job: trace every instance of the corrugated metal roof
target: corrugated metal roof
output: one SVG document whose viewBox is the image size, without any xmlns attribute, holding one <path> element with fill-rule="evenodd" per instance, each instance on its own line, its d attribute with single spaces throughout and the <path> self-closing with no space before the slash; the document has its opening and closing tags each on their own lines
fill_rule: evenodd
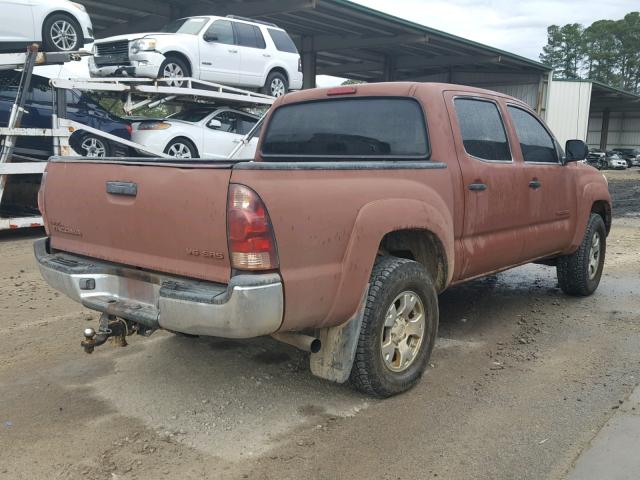
<svg viewBox="0 0 640 480">
<path fill-rule="evenodd" d="M 182 2 L 175 0 L 112 0 L 108 3 L 97 0 L 84 0 L 85 4 L 93 20 L 97 37 L 154 30 L 169 20 L 185 16 L 205 14 L 214 15 L 235 14 L 272 22 L 287 30 L 291 34 L 303 53 L 315 51 L 318 73 L 370 80 L 379 80 L 385 69 L 392 68 L 396 73 L 395 79 L 411 78 L 454 68 L 458 71 L 467 68 L 477 71 L 498 72 L 534 72 L 545 74 L 550 68 L 538 62 L 397 17 L 345 0 L 201 0 L 193 2 Z"/>
</svg>

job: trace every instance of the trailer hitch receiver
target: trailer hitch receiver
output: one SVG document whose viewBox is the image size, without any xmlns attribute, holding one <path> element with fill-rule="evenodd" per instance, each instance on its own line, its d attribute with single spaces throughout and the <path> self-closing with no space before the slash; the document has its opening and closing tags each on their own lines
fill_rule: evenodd
<svg viewBox="0 0 640 480">
<path fill-rule="evenodd" d="M 135 326 L 130 324 L 127 320 L 118 318 L 116 316 L 103 313 L 100 318 L 98 331 L 97 332 L 92 328 L 86 328 L 84 331 L 84 340 L 80 343 L 86 353 L 91 354 L 95 348 L 105 343 L 109 338 L 113 339 L 115 345 L 123 347 L 127 345 L 126 336 L 131 334 L 136 330 Z"/>
</svg>

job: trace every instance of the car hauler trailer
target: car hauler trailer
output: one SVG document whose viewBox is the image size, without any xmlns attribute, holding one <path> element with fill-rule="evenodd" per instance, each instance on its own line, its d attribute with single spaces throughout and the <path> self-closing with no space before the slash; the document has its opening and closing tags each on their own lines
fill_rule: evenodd
<svg viewBox="0 0 640 480">
<path fill-rule="evenodd" d="M 0 155 L 0 230 L 42 226 L 43 222 L 36 205 L 37 185 L 47 163 L 40 160 L 15 154 L 14 149 L 17 138 L 33 136 L 53 138 L 53 156 L 73 156 L 77 154 L 70 145 L 69 140 L 74 131 L 83 130 L 134 150 L 154 157 L 171 158 L 162 151 L 135 143 L 67 118 L 65 90 L 70 89 L 91 92 L 108 92 L 124 99 L 123 106 L 125 112 L 129 115 L 143 107 L 153 107 L 164 103 L 177 104 L 234 105 L 239 107 L 264 109 L 270 107 L 275 98 L 255 92 L 185 77 L 182 87 L 174 87 L 167 84 L 170 79 L 110 78 L 74 79 L 50 79 L 54 94 L 52 124 L 50 129 L 20 127 L 34 67 L 41 65 L 56 65 L 80 59 L 89 54 L 85 52 L 57 53 L 40 53 L 34 44 L 25 54 L 0 54 L 0 69 L 14 69 L 22 67 L 22 75 L 15 102 L 7 127 L 0 127 L 1 146 Z M 232 160 L 259 130 L 264 116 L 233 150 L 228 158 Z M 15 178 L 32 180 L 30 182 L 10 181 Z"/>
</svg>

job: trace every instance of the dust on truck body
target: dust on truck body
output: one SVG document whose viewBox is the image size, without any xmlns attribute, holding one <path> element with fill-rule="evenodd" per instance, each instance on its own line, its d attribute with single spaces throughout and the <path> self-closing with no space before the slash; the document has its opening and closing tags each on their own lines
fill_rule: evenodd
<svg viewBox="0 0 640 480">
<path fill-rule="evenodd" d="M 103 160 L 52 158 L 38 197 L 49 235 L 34 246 L 42 274 L 51 285 L 87 307 L 103 313 L 97 333 L 90 329 L 83 344 L 89 352 L 109 337 L 164 329 L 185 334 L 238 338 L 268 335 L 309 351 L 312 373 L 337 382 L 352 381 L 362 392 L 383 397 L 407 390 L 421 378 L 435 341 L 438 322 L 438 294 L 452 285 L 534 261 L 556 266 L 560 287 L 570 295 L 589 295 L 597 288 L 604 263 L 606 239 L 611 223 L 611 202 L 606 181 L 596 170 L 577 161 L 587 156 L 585 142 L 570 140 L 564 152 L 543 122 L 523 102 L 496 92 L 447 84 L 387 83 L 302 91 L 278 98 L 265 120 L 255 162 Z"/>
</svg>

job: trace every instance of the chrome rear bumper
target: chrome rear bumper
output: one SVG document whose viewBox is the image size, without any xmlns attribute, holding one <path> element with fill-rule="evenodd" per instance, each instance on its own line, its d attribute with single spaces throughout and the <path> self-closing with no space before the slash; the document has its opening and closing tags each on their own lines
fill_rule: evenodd
<svg viewBox="0 0 640 480">
<path fill-rule="evenodd" d="M 34 252 L 42 275 L 49 285 L 89 308 L 140 323 L 151 328 L 160 328 L 188 334 L 232 338 L 248 338 L 270 334 L 277 331 L 282 322 L 284 305 L 282 283 L 278 274 L 240 275 L 232 277 L 228 285 L 192 280 L 131 268 L 121 265 L 62 252 L 48 253 L 47 238 L 35 241 Z"/>
</svg>

